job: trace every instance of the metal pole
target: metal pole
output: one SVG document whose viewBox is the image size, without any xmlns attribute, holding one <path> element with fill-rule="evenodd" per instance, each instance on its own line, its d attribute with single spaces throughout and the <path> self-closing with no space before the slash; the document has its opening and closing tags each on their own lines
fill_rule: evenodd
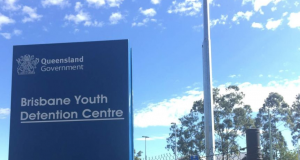
<svg viewBox="0 0 300 160">
<path fill-rule="evenodd" d="M 297 154 L 298 152 L 298 160 L 300 160 L 300 144 L 299 146 Z M 298 140 L 298 145 L 299 143 L 299 138 Z"/>
<path fill-rule="evenodd" d="M 268 109 L 269 123 L 269 135 L 270 141 L 269 139 L 270 147 L 270 160 L 273 160 L 273 156 L 272 143 L 271 127 L 271 120 L 270 109 Z"/>
<path fill-rule="evenodd" d="M 145 160 L 147 160 L 146 149 L 146 138 L 150 138 L 147 136 L 143 136 L 141 137 L 145 138 Z"/>
<path fill-rule="evenodd" d="M 213 110 L 212 81 L 211 60 L 211 54 L 210 33 L 210 22 L 209 9 L 209 5 L 208 0 L 203 0 L 203 19 L 204 35 L 204 39 L 202 47 L 203 61 L 203 80 L 204 88 L 203 86 L 204 94 L 204 108 L 205 116 L 204 114 L 205 120 L 205 146 L 206 152 L 207 160 L 214 160 L 215 143 L 214 136 L 214 115 Z"/>
<path fill-rule="evenodd" d="M 299 146 L 297 154 L 298 152 L 298 160 L 300 160 L 300 144 Z M 299 143 L 299 138 L 298 140 L 298 145 Z"/>
</svg>

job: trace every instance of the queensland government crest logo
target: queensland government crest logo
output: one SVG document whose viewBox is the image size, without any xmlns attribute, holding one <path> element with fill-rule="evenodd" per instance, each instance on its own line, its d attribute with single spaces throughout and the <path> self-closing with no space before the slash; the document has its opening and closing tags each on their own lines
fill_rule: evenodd
<svg viewBox="0 0 300 160">
<path fill-rule="evenodd" d="M 17 73 L 20 75 L 22 75 L 35 74 L 35 70 L 36 66 L 39 62 L 39 59 L 38 58 L 34 58 L 34 56 L 32 55 L 25 54 L 27 55 L 22 56 L 16 60 L 18 63 Z"/>
</svg>

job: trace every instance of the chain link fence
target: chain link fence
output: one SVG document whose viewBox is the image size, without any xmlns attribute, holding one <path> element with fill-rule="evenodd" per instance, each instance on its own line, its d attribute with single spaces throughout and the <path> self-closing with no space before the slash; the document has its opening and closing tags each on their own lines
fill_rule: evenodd
<svg viewBox="0 0 300 160">
<path fill-rule="evenodd" d="M 244 152 L 237 152 L 239 153 L 225 154 L 213 154 L 214 160 L 246 160 L 246 153 Z M 147 159 L 143 158 L 140 160 L 175 160 L 175 158 L 174 154 L 168 153 L 166 154 L 159 155 L 157 156 L 147 157 Z M 187 156 L 179 156 L 178 155 L 177 160 L 190 160 L 194 158 L 194 160 L 196 156 L 198 157 L 198 160 L 209 160 L 213 159 L 211 157 L 213 156 L 197 155 L 185 155 Z"/>
<path fill-rule="evenodd" d="M 147 160 L 170 160 L 175 160 L 175 156 L 174 155 L 170 153 L 165 153 L 167 154 L 163 154 L 156 156 L 151 157 L 147 157 Z M 140 159 L 142 160 L 146 160 L 145 158 Z"/>
</svg>

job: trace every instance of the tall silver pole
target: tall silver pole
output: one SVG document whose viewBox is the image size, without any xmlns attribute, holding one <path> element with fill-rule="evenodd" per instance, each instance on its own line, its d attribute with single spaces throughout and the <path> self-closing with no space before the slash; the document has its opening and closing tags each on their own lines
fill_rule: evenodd
<svg viewBox="0 0 300 160">
<path fill-rule="evenodd" d="M 204 94 L 204 108 L 205 116 L 204 114 L 205 120 L 205 145 L 207 160 L 214 160 L 215 143 L 214 136 L 214 122 L 213 103 L 212 80 L 211 59 L 211 52 L 210 31 L 210 22 L 209 9 L 209 5 L 208 0 L 203 0 L 203 19 L 204 35 L 204 39 L 202 47 L 203 61 L 203 80 L 204 88 L 203 86 Z"/>
<path fill-rule="evenodd" d="M 300 160 L 300 146 L 299 144 L 298 153 L 298 160 Z M 299 143 L 299 138 L 298 140 L 298 145 Z"/>
<path fill-rule="evenodd" d="M 298 138 L 298 153 L 297 151 L 298 155 L 298 160 L 300 160 L 300 150 L 299 137 Z"/>
<path fill-rule="evenodd" d="M 150 138 L 147 136 L 143 136 L 141 137 L 145 138 L 145 160 L 147 160 L 146 149 L 146 138 Z"/>
</svg>

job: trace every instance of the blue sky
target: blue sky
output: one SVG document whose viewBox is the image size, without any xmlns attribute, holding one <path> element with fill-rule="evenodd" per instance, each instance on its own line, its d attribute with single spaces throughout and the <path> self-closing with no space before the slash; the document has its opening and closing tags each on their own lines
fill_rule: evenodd
<svg viewBox="0 0 300 160">
<path fill-rule="evenodd" d="M 189 112 L 193 102 L 202 97 L 202 48 L 203 31 L 202 0 L 84 0 L 80 1 L 62 0 L 0 0 L 0 108 L 0 159 L 7 159 L 8 153 L 9 125 L 11 82 L 12 60 L 12 51 L 13 45 L 107 40 L 120 39 L 128 39 L 133 49 L 133 75 L 135 131 L 135 149 L 144 151 L 144 141 L 140 138 L 144 135 L 151 137 L 147 144 L 147 156 L 153 156 L 165 153 L 166 140 L 171 122 L 178 122 L 178 118 Z M 213 83 L 214 87 L 220 87 L 221 91 L 230 84 L 238 84 L 246 96 L 243 103 L 251 105 L 254 111 L 261 107 L 264 100 L 270 92 L 277 92 L 284 96 L 285 100 L 291 105 L 296 95 L 300 93 L 300 42 L 300 0 L 210 0 Z M 285 133 L 290 147 L 289 133 Z"/>
</svg>

